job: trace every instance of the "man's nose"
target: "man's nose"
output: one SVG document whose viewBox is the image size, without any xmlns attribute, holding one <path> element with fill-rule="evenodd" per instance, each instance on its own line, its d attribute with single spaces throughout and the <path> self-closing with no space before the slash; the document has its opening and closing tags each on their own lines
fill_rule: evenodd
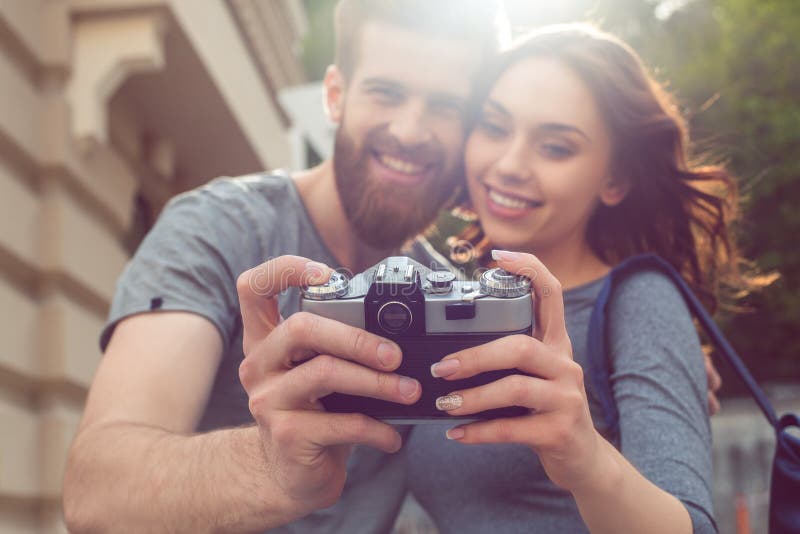
<svg viewBox="0 0 800 534">
<path fill-rule="evenodd" d="M 433 136 L 429 123 L 427 119 L 426 107 L 423 102 L 411 101 L 408 104 L 396 110 L 395 114 L 389 126 L 389 132 L 403 147 L 412 147 L 425 144 L 432 140 Z"/>
</svg>

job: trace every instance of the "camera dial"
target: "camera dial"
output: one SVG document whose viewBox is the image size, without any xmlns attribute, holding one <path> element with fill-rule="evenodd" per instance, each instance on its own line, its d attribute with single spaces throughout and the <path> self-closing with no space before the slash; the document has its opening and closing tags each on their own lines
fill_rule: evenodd
<svg viewBox="0 0 800 534">
<path fill-rule="evenodd" d="M 310 286 L 303 286 L 302 291 L 304 298 L 312 300 L 329 300 L 341 297 L 348 293 L 349 286 L 349 282 L 346 276 L 338 272 L 333 272 L 329 280 L 325 284 Z"/>
<path fill-rule="evenodd" d="M 480 278 L 480 284 L 481 292 L 491 297 L 506 298 L 520 297 L 530 292 L 531 281 L 526 277 L 510 273 L 500 268 L 493 268 L 483 273 Z"/>
</svg>

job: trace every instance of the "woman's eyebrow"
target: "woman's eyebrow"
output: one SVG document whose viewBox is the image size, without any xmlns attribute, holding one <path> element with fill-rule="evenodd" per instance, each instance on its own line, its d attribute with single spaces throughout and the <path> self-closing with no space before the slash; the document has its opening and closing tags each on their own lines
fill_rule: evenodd
<svg viewBox="0 0 800 534">
<path fill-rule="evenodd" d="M 588 135 L 582 130 L 576 126 L 564 123 L 550 122 L 538 124 L 536 129 L 542 131 L 550 133 L 560 133 L 569 132 L 576 133 L 583 137 L 587 141 L 591 141 Z"/>
<path fill-rule="evenodd" d="M 555 122 L 546 122 L 536 125 L 535 130 L 547 133 L 576 133 L 585 139 L 586 141 L 591 142 L 589 136 L 581 129 L 571 124 Z M 489 112 L 496 113 L 508 118 L 513 117 L 512 113 L 497 101 L 491 99 L 487 99 L 484 106 L 484 112 Z"/>
</svg>

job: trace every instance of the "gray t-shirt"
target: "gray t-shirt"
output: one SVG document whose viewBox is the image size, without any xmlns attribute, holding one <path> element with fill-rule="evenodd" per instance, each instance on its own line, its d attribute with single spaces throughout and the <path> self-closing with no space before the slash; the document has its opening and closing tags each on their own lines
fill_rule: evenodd
<svg viewBox="0 0 800 534">
<path fill-rule="evenodd" d="M 159 310 L 186 311 L 204 316 L 216 326 L 222 338 L 224 352 L 207 406 L 198 428 L 199 432 L 254 423 L 248 407 L 248 398 L 238 378 L 238 367 L 243 358 L 241 319 L 235 281 L 240 273 L 271 258 L 287 254 L 300 255 L 338 268 L 335 258 L 323 243 L 311 221 L 292 180 L 284 172 L 217 179 L 204 186 L 172 199 L 123 272 L 118 282 L 108 321 L 100 337 L 101 349 L 105 350 L 116 323 L 130 315 Z M 347 482 L 341 500 L 330 508 L 319 511 L 273 532 L 384 532 L 390 530 L 406 493 L 401 454 L 389 455 L 368 447 L 356 447 L 349 461 Z M 294 287 L 279 296 L 279 309 L 284 318 L 298 310 L 300 292 Z M 425 241 L 416 241 L 406 253 L 426 265 L 439 265 Z"/>
<path fill-rule="evenodd" d="M 696 533 L 717 532 L 712 517 L 711 486 L 711 437 L 706 405 L 706 377 L 699 339 L 682 297 L 670 280 L 660 273 L 642 272 L 629 277 L 614 291 L 607 320 L 613 371 L 610 379 L 620 418 L 620 443 L 615 443 L 627 459 L 648 479 L 681 500 L 688 508 Z M 572 495 L 551 483 L 536 456 L 527 446 L 508 444 L 467 445 L 445 439 L 444 432 L 453 424 L 415 426 L 403 450 L 407 457 L 407 483 L 414 496 L 431 517 L 441 532 L 546 533 L 587 532 Z M 564 292 L 565 317 L 575 359 L 586 369 L 588 321 L 604 278 Z M 602 411 L 587 371 L 585 381 L 590 408 L 596 427 L 602 433 L 606 430 Z"/>
<path fill-rule="evenodd" d="M 224 354 L 198 431 L 253 423 L 246 394 L 238 380 L 238 366 L 242 359 L 242 331 L 235 280 L 242 272 L 270 258 L 293 253 L 337 267 L 335 258 L 321 241 L 290 178 L 284 174 L 261 174 L 232 179 L 221 179 L 172 199 L 120 278 L 107 325 L 100 338 L 104 350 L 118 321 L 130 315 L 159 310 L 189 311 L 206 317 L 217 327 L 223 340 Z M 357 447 L 349 460 L 347 482 L 340 502 L 273 532 L 388 532 L 409 487 L 443 532 L 519 532 L 575 532 L 586 531 L 571 497 L 548 481 L 534 455 L 524 447 L 509 445 L 466 446 L 443 439 L 444 428 L 436 425 L 402 429 L 406 446 L 393 456 L 365 447 Z M 698 341 L 683 301 L 669 281 L 659 275 L 641 274 L 627 280 L 615 295 L 609 317 L 615 373 L 611 378 L 620 414 L 622 452 L 645 476 L 687 503 L 697 532 L 714 532 L 710 517 L 710 435 L 705 406 L 705 376 Z M 588 319 L 600 282 L 565 292 L 566 321 L 577 361 L 584 363 Z M 294 288 L 279 296 L 279 310 L 285 318 L 297 311 L 299 294 Z M 442 261 L 420 240 L 407 253 L 423 263 L 436 264 Z M 589 387 L 590 409 L 602 432 L 602 412 Z"/>
</svg>

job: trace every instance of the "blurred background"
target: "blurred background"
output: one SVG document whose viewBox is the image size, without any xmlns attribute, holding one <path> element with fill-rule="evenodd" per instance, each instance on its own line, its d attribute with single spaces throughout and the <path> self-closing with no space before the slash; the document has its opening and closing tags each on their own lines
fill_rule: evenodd
<svg viewBox="0 0 800 534">
<path fill-rule="evenodd" d="M 333 53 L 331 14 L 335 0 L 0 0 L 0 379 L 0 533 L 61 532 L 60 487 L 65 453 L 75 430 L 99 355 L 97 336 L 112 298 L 116 278 L 169 197 L 221 175 L 238 175 L 277 167 L 303 168 L 329 156 L 333 131 L 322 115 L 319 80 Z M 780 274 L 765 290 L 744 299 L 748 312 L 719 314 L 727 334 L 781 411 L 800 408 L 800 252 L 796 237 L 800 231 L 800 6 L 799 0 L 506 0 L 515 31 L 547 23 L 590 20 L 626 39 L 677 95 L 691 122 L 692 136 L 711 158 L 728 162 L 740 178 L 743 200 L 739 236 L 745 253 L 765 273 Z M 722 412 L 712 419 L 715 444 L 715 507 L 721 532 L 766 532 L 768 473 L 772 450 L 770 431 L 727 368 L 719 362 L 724 379 Z M 422 511 L 410 500 L 396 526 L 396 532 L 434 532 Z M 443 214 L 436 243 L 452 233 L 457 222 Z"/>
</svg>

